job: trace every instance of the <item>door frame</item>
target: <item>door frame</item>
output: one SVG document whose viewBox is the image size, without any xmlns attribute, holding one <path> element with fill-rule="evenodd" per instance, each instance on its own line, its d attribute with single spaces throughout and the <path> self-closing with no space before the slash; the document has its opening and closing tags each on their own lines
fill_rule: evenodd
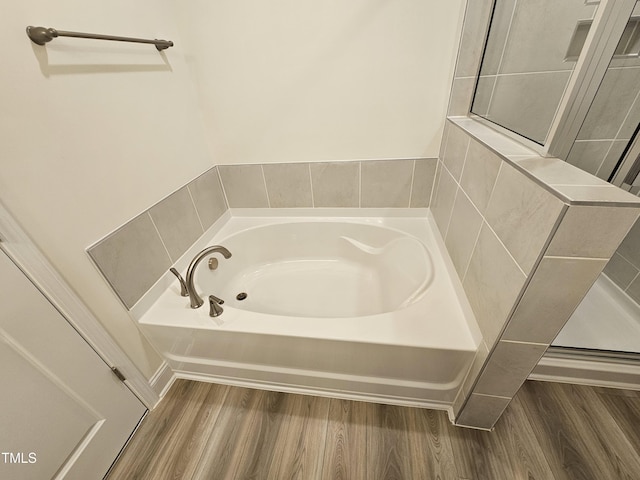
<svg viewBox="0 0 640 480">
<path fill-rule="evenodd" d="M 14 262 L 96 353 L 111 368 L 116 367 L 127 379 L 123 382 L 140 401 L 149 409 L 153 409 L 161 399 L 148 380 L 129 358 L 79 297 L 75 293 L 15 220 L 0 201 L 0 247 Z"/>
</svg>

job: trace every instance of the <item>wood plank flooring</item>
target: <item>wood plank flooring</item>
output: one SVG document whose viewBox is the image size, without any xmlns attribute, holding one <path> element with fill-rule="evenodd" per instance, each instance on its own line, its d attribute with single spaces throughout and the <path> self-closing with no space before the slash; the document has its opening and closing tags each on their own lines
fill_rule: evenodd
<svg viewBox="0 0 640 480">
<path fill-rule="evenodd" d="M 109 475 L 108 480 L 132 479 L 173 480 L 182 479 L 367 480 L 420 479 L 465 480 L 640 479 L 640 392 L 527 381 L 491 433 L 451 426 L 445 412 L 272 392 L 179 380 L 175 383 L 159 406 L 147 416 Z"/>
</svg>

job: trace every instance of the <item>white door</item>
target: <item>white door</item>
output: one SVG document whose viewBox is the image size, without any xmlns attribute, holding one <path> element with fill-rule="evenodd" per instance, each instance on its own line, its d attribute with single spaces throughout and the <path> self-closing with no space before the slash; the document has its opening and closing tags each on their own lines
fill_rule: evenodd
<svg viewBox="0 0 640 480">
<path fill-rule="evenodd" d="M 133 394 L 113 373 L 107 365 L 10 259 L 4 252 L 0 249 L 0 479 L 33 480 L 60 478 L 89 480 L 103 478 L 110 466 L 146 411 L 146 407 Z"/>
</svg>

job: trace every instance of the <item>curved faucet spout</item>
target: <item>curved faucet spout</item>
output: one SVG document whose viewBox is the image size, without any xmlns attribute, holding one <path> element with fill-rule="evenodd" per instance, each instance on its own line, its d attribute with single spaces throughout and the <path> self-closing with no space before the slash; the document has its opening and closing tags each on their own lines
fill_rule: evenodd
<svg viewBox="0 0 640 480">
<path fill-rule="evenodd" d="M 207 255 L 214 253 L 220 253 L 227 259 L 232 256 L 228 249 L 219 245 L 214 246 L 209 246 L 197 254 L 193 259 L 189 265 L 186 274 L 186 285 L 188 294 L 190 298 L 190 302 L 191 308 L 198 308 L 203 305 L 204 301 L 195 290 L 194 281 L 194 273 L 197 266 Z"/>
</svg>

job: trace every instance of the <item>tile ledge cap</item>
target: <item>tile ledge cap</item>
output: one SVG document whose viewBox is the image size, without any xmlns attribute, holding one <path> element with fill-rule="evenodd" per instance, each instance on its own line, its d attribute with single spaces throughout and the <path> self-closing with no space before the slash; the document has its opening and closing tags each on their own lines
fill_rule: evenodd
<svg viewBox="0 0 640 480">
<path fill-rule="evenodd" d="M 501 140 L 505 140 L 512 145 L 517 145 L 524 150 L 531 150 L 530 158 L 537 157 L 552 160 L 554 159 L 567 165 L 563 160 L 553 157 L 543 157 L 525 146 L 497 131 L 469 117 L 461 116 L 448 116 L 447 120 L 465 132 L 471 137 L 497 155 L 503 160 L 533 181 L 568 205 L 640 208 L 640 198 L 606 182 L 602 185 L 583 185 L 549 184 L 510 157 L 521 159 L 530 154 L 506 154 L 501 151 L 499 145 L 494 145 L 486 138 L 481 138 L 473 131 L 468 128 L 471 123 L 474 129 L 487 132 L 488 136 L 498 136 Z M 612 200 L 588 198 L 573 198 L 561 191 L 567 187 L 572 188 L 579 188 L 587 190 L 608 188 L 618 191 L 615 195 L 621 198 Z"/>
</svg>

